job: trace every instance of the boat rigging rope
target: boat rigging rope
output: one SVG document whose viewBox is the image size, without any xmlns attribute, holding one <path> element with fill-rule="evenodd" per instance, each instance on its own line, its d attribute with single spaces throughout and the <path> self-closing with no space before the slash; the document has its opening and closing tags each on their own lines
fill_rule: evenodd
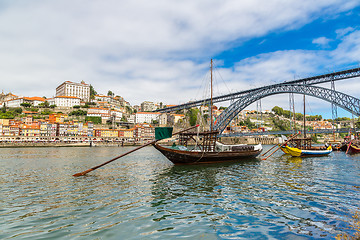
<svg viewBox="0 0 360 240">
<path fill-rule="evenodd" d="M 197 129 L 197 135 L 196 142 L 194 150 L 196 150 L 196 148 L 198 145 L 199 136 L 200 126 L 198 126 Z M 200 150 L 200 147 L 199 148 Z"/>
<path fill-rule="evenodd" d="M 198 162 L 203 158 L 205 151 L 203 146 L 202 153 L 201 157 L 197 160 L 195 161 Z"/>
</svg>

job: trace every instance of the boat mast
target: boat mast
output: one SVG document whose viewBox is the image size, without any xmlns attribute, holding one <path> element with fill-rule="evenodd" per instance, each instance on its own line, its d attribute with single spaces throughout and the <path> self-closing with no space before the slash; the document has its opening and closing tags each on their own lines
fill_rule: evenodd
<svg viewBox="0 0 360 240">
<path fill-rule="evenodd" d="M 304 107 L 304 114 L 303 118 L 304 124 L 303 122 L 304 128 L 303 127 L 304 134 L 304 138 L 306 138 L 306 124 L 305 109 L 305 94 L 303 95 Z"/>
<path fill-rule="evenodd" d="M 211 72 L 211 95 L 210 110 L 210 131 L 214 130 L 213 129 L 213 120 L 212 115 L 214 114 L 212 114 L 213 98 L 213 77 L 212 73 L 213 67 L 213 61 L 211 58 L 211 68 L 210 66 Z"/>
</svg>

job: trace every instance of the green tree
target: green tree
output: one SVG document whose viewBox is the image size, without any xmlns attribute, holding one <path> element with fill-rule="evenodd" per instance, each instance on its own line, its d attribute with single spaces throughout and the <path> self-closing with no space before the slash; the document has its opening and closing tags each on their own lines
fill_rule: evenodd
<svg viewBox="0 0 360 240">
<path fill-rule="evenodd" d="M 120 121 L 123 122 L 127 122 L 127 118 L 124 116 L 123 115 Z"/>
<path fill-rule="evenodd" d="M 76 105 L 74 105 L 73 107 L 74 109 L 78 109 L 82 106 Z"/>
<path fill-rule="evenodd" d="M 280 107 L 276 106 L 272 108 L 272 111 L 276 114 L 282 116 L 283 114 L 283 109 Z"/>
<path fill-rule="evenodd" d="M 289 126 L 289 122 L 287 121 L 281 120 L 277 117 L 278 118 L 272 118 L 273 123 L 276 130 L 285 131 L 290 129 Z"/>
<path fill-rule="evenodd" d="M 4 113 L 0 113 L 0 119 L 14 119 L 15 117 L 15 116 L 14 112 L 10 111 L 8 111 Z"/>
<path fill-rule="evenodd" d="M 199 111 L 198 109 L 190 109 L 187 113 L 189 120 L 189 122 L 191 126 L 195 126 L 197 122 L 197 118 Z"/>
<path fill-rule="evenodd" d="M 85 105 L 96 105 L 96 103 L 94 102 L 86 102 Z"/>
<path fill-rule="evenodd" d="M 42 115 L 48 115 L 53 113 L 53 112 L 47 109 L 46 109 L 42 111 L 41 114 Z"/>
<path fill-rule="evenodd" d="M 15 113 L 20 114 L 22 113 L 22 108 L 20 107 L 16 108 L 14 110 Z"/>
<path fill-rule="evenodd" d="M 251 122 L 250 118 L 246 118 L 244 122 L 244 125 L 247 126 L 248 129 L 252 129 L 256 128 L 256 124 L 252 122 Z"/>
<path fill-rule="evenodd" d="M 76 111 L 72 111 L 69 115 L 71 116 L 75 115 L 76 116 L 83 116 L 87 114 L 87 112 L 83 110 L 74 110 Z"/>
<path fill-rule="evenodd" d="M 7 113 L 6 112 L 5 102 L 2 108 L 1 107 L 1 112 L 3 113 Z"/>
<path fill-rule="evenodd" d="M 109 96 L 113 96 L 114 94 L 110 89 L 107 94 Z"/>
<path fill-rule="evenodd" d="M 316 134 L 313 134 L 311 137 L 312 141 L 316 143 L 318 142 L 318 139 Z"/>
<path fill-rule="evenodd" d="M 40 107 L 47 107 L 45 108 L 49 107 L 49 102 L 47 101 L 44 102 L 39 104 Z"/>
<path fill-rule="evenodd" d="M 90 85 L 90 99 L 93 99 L 91 100 L 95 99 L 95 95 L 97 95 L 97 93 L 93 87 L 94 86 Z"/>
<path fill-rule="evenodd" d="M 360 116 L 355 124 L 356 128 L 360 128 Z"/>
<path fill-rule="evenodd" d="M 290 118 L 292 114 L 289 110 L 283 110 L 283 116 L 287 118 Z"/>
<path fill-rule="evenodd" d="M 53 108 L 58 107 L 54 104 L 53 104 L 48 107 Z"/>
<path fill-rule="evenodd" d="M 90 121 L 94 123 L 95 124 L 101 124 L 102 122 L 101 117 L 87 116 L 86 118 L 85 116 L 85 121 Z"/>
<path fill-rule="evenodd" d="M 302 120 L 303 120 L 303 114 L 299 113 L 295 113 L 295 119 L 299 121 Z"/>
<path fill-rule="evenodd" d="M 24 102 L 25 103 L 21 103 L 20 106 L 22 106 L 26 108 L 33 106 L 32 105 L 32 104 Z"/>
</svg>

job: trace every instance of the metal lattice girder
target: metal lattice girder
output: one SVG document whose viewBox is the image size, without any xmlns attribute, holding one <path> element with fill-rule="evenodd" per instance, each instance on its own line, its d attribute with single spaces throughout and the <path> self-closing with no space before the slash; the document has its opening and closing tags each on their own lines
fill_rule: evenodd
<svg viewBox="0 0 360 240">
<path fill-rule="evenodd" d="M 240 98 L 233 104 L 228 107 L 217 119 L 217 122 L 214 128 L 222 132 L 230 122 L 233 118 L 237 116 L 239 112 L 246 108 L 247 106 L 260 99 L 265 97 L 277 94 L 288 93 L 294 93 L 303 94 L 315 97 L 329 102 L 334 103 L 338 106 L 348 111 L 353 113 L 358 116 L 360 115 L 360 99 L 351 96 L 343 93 L 326 88 L 306 85 L 277 84 L 263 88 L 257 89 L 257 90 L 247 94 Z"/>
<path fill-rule="evenodd" d="M 283 85 L 287 85 L 291 84 L 298 85 L 302 84 L 311 85 L 323 83 L 333 81 L 343 80 L 349 78 L 360 77 L 360 68 L 351 69 L 317 76 L 280 83 L 263 87 L 251 89 L 250 90 L 240 91 L 235 93 L 214 97 L 213 100 L 214 103 L 232 100 L 242 98 L 248 94 L 252 94 L 258 91 L 261 91 L 265 89 L 276 87 L 280 87 Z M 159 109 L 153 112 L 171 112 L 203 105 L 208 105 L 210 102 L 210 98 L 207 99 L 199 100 L 167 108 Z"/>
<path fill-rule="evenodd" d="M 287 131 L 275 131 L 255 132 L 238 132 L 234 133 L 222 134 L 218 135 L 218 137 L 235 137 L 250 136 L 254 136 L 273 135 L 282 135 L 295 134 L 294 130 L 289 130 Z M 324 129 L 308 130 L 307 133 L 312 134 L 322 134 L 339 133 L 347 133 L 350 131 L 359 131 L 360 129 L 355 129 L 345 128 L 341 128 L 339 129 Z M 302 130 L 298 130 L 295 132 L 299 132 L 302 133 Z"/>
</svg>

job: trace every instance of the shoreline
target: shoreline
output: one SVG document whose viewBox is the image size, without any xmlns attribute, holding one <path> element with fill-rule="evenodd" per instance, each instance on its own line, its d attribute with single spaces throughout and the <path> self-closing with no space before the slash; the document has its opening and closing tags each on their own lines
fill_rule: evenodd
<svg viewBox="0 0 360 240">
<path fill-rule="evenodd" d="M 91 143 L 54 143 L 34 142 L 28 142 L 24 143 L 24 142 L 17 143 L 11 142 L 13 143 L 0 143 L 0 148 L 26 148 L 47 147 L 121 147 L 136 146 L 140 146 L 146 143 L 123 143 L 125 144 L 119 143 L 112 143 L 100 142 L 89 144 Z"/>
</svg>

